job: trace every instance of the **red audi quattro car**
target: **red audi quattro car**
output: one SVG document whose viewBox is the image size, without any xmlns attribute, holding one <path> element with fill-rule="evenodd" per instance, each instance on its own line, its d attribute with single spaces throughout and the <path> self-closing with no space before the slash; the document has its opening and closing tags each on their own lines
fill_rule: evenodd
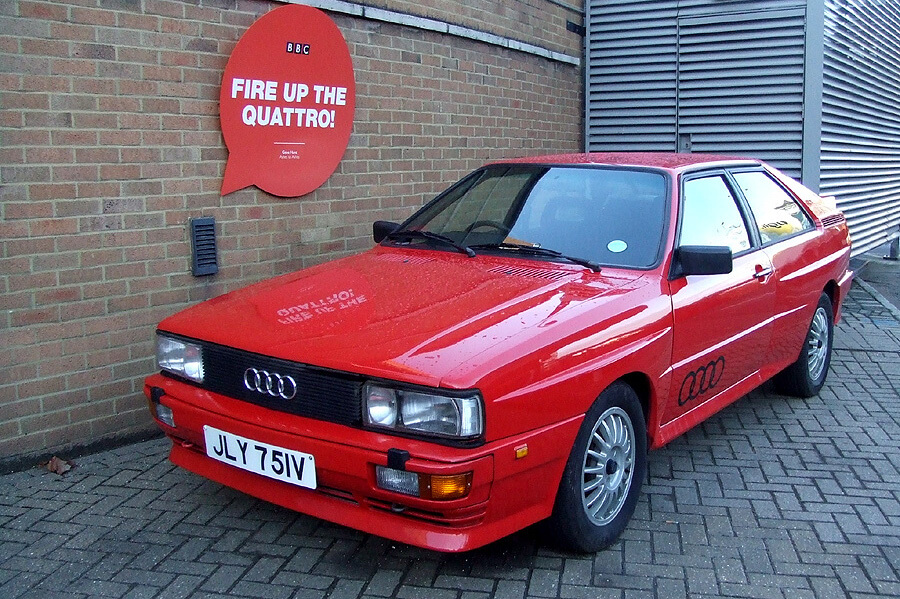
<svg viewBox="0 0 900 599">
<path fill-rule="evenodd" d="M 668 154 L 593 154 L 550 156 L 490 164 L 464 177 L 403 223 L 375 222 L 375 249 L 250 286 L 200 304 L 164 320 L 158 327 L 158 373 L 144 384 L 153 417 L 173 442 L 172 462 L 222 484 L 300 512 L 405 543 L 441 551 L 469 551 L 544 519 L 559 542 L 576 550 L 597 551 L 614 542 L 632 516 L 646 472 L 647 451 L 664 445 L 772 377 L 785 395 L 812 396 L 821 389 L 829 369 L 833 327 L 851 283 L 848 228 L 834 204 L 757 160 Z"/>
</svg>

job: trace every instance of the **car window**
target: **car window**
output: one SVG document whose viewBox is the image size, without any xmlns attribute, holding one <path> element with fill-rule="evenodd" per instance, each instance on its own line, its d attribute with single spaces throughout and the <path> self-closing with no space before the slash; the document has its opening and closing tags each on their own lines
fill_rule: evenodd
<svg viewBox="0 0 900 599">
<path fill-rule="evenodd" d="M 548 172 L 536 182 L 509 234 L 510 238 L 598 261 L 604 264 L 640 267 L 648 267 L 656 263 L 661 243 L 666 201 L 666 184 L 663 176 L 656 173 L 607 169 L 557 168 Z"/>
<path fill-rule="evenodd" d="M 812 228 L 812 222 L 799 205 L 782 187 L 765 172 L 754 171 L 732 173 L 741 189 L 754 216 L 763 244 Z"/>
<path fill-rule="evenodd" d="M 465 179 L 409 219 L 403 227 L 441 234 L 460 244 L 474 247 L 480 252 L 507 251 L 511 248 L 490 246 L 514 245 L 552 250 L 605 265 L 635 268 L 650 268 L 659 261 L 667 213 L 668 183 L 663 173 L 634 169 L 527 165 L 496 165 L 481 170 L 473 177 Z M 521 251 L 521 257 L 533 257 Z"/>
<path fill-rule="evenodd" d="M 729 246 L 734 254 L 751 248 L 749 235 L 735 199 L 722 175 L 688 179 L 684 184 L 681 224 L 680 245 Z"/>
<path fill-rule="evenodd" d="M 434 232 L 464 231 L 472 224 L 481 221 L 489 221 L 503 223 L 513 204 L 526 186 L 530 185 L 533 178 L 533 173 L 521 172 L 488 172 L 476 180 L 472 185 L 463 187 L 453 194 L 453 200 L 447 208 L 437 213 L 429 223 L 428 229 Z"/>
</svg>

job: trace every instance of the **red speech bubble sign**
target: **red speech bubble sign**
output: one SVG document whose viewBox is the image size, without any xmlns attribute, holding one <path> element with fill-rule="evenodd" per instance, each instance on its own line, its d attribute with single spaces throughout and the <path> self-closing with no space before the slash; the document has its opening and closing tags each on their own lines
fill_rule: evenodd
<svg viewBox="0 0 900 599">
<path fill-rule="evenodd" d="M 346 150 L 352 129 L 355 101 L 355 80 L 350 54 L 340 30 L 324 12 L 308 6 L 288 5 L 269 12 L 254 23 L 244 34 L 234 49 L 225 69 L 220 95 L 220 119 L 224 140 L 229 152 L 221 190 L 222 196 L 253 184 L 275 196 L 290 197 L 305 195 L 322 185 L 336 169 Z"/>
</svg>

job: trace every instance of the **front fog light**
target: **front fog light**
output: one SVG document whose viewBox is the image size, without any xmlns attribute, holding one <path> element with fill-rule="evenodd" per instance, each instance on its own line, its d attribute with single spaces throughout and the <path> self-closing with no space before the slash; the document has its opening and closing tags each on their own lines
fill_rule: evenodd
<svg viewBox="0 0 900 599">
<path fill-rule="evenodd" d="M 175 424 L 173 411 L 168 407 L 164 405 L 160 404 L 155 404 L 155 413 L 158 420 L 167 425 L 174 428 Z"/>
<path fill-rule="evenodd" d="M 419 475 L 416 473 L 389 468 L 382 466 L 376 466 L 376 478 L 377 486 L 382 489 L 413 496 L 419 496 Z"/>
</svg>

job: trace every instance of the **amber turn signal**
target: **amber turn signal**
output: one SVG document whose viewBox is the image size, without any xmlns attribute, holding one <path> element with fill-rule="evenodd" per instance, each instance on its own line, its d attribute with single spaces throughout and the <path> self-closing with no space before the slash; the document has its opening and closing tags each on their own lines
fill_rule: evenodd
<svg viewBox="0 0 900 599">
<path fill-rule="evenodd" d="M 438 500 L 450 500 L 462 498 L 468 494 L 472 484 L 472 472 L 448 475 L 433 475 L 421 474 L 419 478 L 420 484 L 420 497 L 427 499 Z"/>
</svg>

